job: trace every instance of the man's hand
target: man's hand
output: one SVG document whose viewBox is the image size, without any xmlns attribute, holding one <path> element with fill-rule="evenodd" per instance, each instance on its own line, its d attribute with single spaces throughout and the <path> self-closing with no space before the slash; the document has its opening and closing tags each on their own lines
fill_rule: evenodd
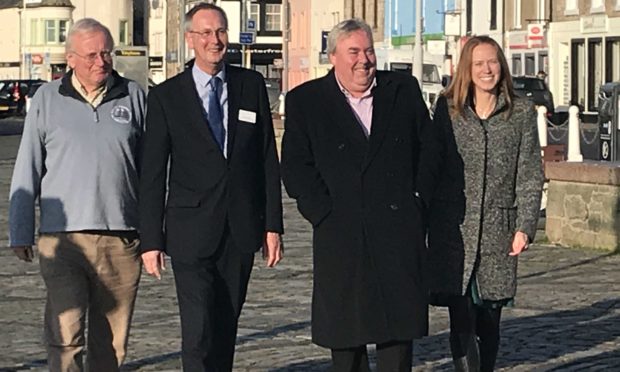
<svg viewBox="0 0 620 372">
<path fill-rule="evenodd" d="M 512 251 L 508 254 L 511 256 L 517 256 L 524 251 L 528 249 L 529 244 L 529 240 L 528 235 L 520 231 L 516 231 L 512 244 Z"/>
<path fill-rule="evenodd" d="M 283 254 L 283 249 L 279 233 L 273 232 L 266 232 L 262 249 L 263 257 L 266 261 L 266 267 L 274 267 L 277 263 L 281 261 Z"/>
<path fill-rule="evenodd" d="M 143 262 L 143 266 L 148 274 L 155 277 L 159 280 L 161 279 L 161 275 L 160 270 L 165 271 L 165 264 L 164 255 L 163 251 L 157 250 L 153 250 L 142 253 L 141 257 Z"/>
<path fill-rule="evenodd" d="M 12 248 L 15 255 L 21 260 L 27 262 L 32 262 L 34 255 L 32 246 L 16 246 L 14 247 L 10 247 Z"/>
</svg>

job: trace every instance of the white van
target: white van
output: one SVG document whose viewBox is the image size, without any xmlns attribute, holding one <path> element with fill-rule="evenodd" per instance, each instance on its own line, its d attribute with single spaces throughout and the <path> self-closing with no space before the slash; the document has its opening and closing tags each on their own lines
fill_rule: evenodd
<svg viewBox="0 0 620 372">
<path fill-rule="evenodd" d="M 387 49 L 377 48 L 375 52 L 377 56 L 377 69 L 401 72 L 412 76 L 413 60 L 413 50 L 409 49 Z M 440 69 L 437 64 L 426 60 L 426 57 L 423 66 L 422 77 L 417 77 L 422 83 L 422 94 L 429 109 L 435 101 L 440 92 L 444 89 L 441 79 L 441 74 Z"/>
</svg>

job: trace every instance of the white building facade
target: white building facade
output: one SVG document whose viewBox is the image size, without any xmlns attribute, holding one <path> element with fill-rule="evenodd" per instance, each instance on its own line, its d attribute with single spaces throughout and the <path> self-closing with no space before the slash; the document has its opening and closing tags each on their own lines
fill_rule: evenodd
<svg viewBox="0 0 620 372">
<path fill-rule="evenodd" d="M 68 30 L 75 21 L 87 17 L 95 18 L 110 29 L 117 45 L 131 45 L 133 37 L 133 2 L 129 0 L 108 0 L 104 1 L 90 0 L 24 0 L 0 4 L 0 32 L 6 36 L 0 42 L 0 79 L 39 79 L 50 80 L 61 77 L 66 70 L 65 51 L 65 44 Z"/>
</svg>

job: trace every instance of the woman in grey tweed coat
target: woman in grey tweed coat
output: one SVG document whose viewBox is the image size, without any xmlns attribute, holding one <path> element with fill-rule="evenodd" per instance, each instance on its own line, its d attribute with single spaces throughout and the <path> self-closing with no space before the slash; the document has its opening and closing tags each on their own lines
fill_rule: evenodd
<svg viewBox="0 0 620 372">
<path fill-rule="evenodd" d="M 517 256 L 527 249 L 535 234 L 543 181 L 542 164 L 536 122 L 536 113 L 532 103 L 515 97 L 506 60 L 498 44 L 492 38 L 479 36 L 471 38 L 464 46 L 454 80 L 436 104 L 434 118 L 435 124 L 445 130 L 444 174 L 429 212 L 429 281 L 432 303 L 449 307 L 451 332 L 450 345 L 456 369 L 460 371 L 493 371 L 499 344 L 499 326 L 502 306 L 510 303 L 516 292 Z"/>
</svg>

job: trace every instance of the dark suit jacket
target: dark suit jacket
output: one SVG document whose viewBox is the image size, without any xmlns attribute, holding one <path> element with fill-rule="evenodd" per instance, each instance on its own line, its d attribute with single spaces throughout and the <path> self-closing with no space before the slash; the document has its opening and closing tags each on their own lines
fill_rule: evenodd
<svg viewBox="0 0 620 372">
<path fill-rule="evenodd" d="M 440 166 L 438 154 L 440 150 L 417 81 L 410 76 L 387 72 L 377 72 L 377 85 L 373 90 L 373 109 L 371 135 L 366 139 L 332 72 L 325 77 L 307 83 L 289 92 L 286 101 L 286 120 L 282 151 L 282 167 L 284 183 L 289 194 L 297 200 L 299 212 L 314 226 L 314 282 L 312 320 L 313 342 L 326 347 L 340 348 L 419 337 L 427 333 L 427 291 L 422 273 L 425 261 L 425 244 L 422 209 L 414 195 L 416 191 L 429 201 Z"/>
<path fill-rule="evenodd" d="M 227 222 L 236 246 L 245 251 L 254 251 L 260 248 L 265 231 L 283 232 L 279 166 L 274 137 L 274 132 L 264 80 L 259 73 L 227 65 L 226 76 L 228 87 L 228 158 L 224 158 L 213 138 L 203 113 L 190 68 L 149 91 L 146 121 L 146 132 L 143 138 L 140 189 L 140 228 L 143 251 L 161 249 L 174 258 L 209 257 L 217 249 Z M 240 109 L 256 113 L 256 123 L 238 120 Z"/>
</svg>

